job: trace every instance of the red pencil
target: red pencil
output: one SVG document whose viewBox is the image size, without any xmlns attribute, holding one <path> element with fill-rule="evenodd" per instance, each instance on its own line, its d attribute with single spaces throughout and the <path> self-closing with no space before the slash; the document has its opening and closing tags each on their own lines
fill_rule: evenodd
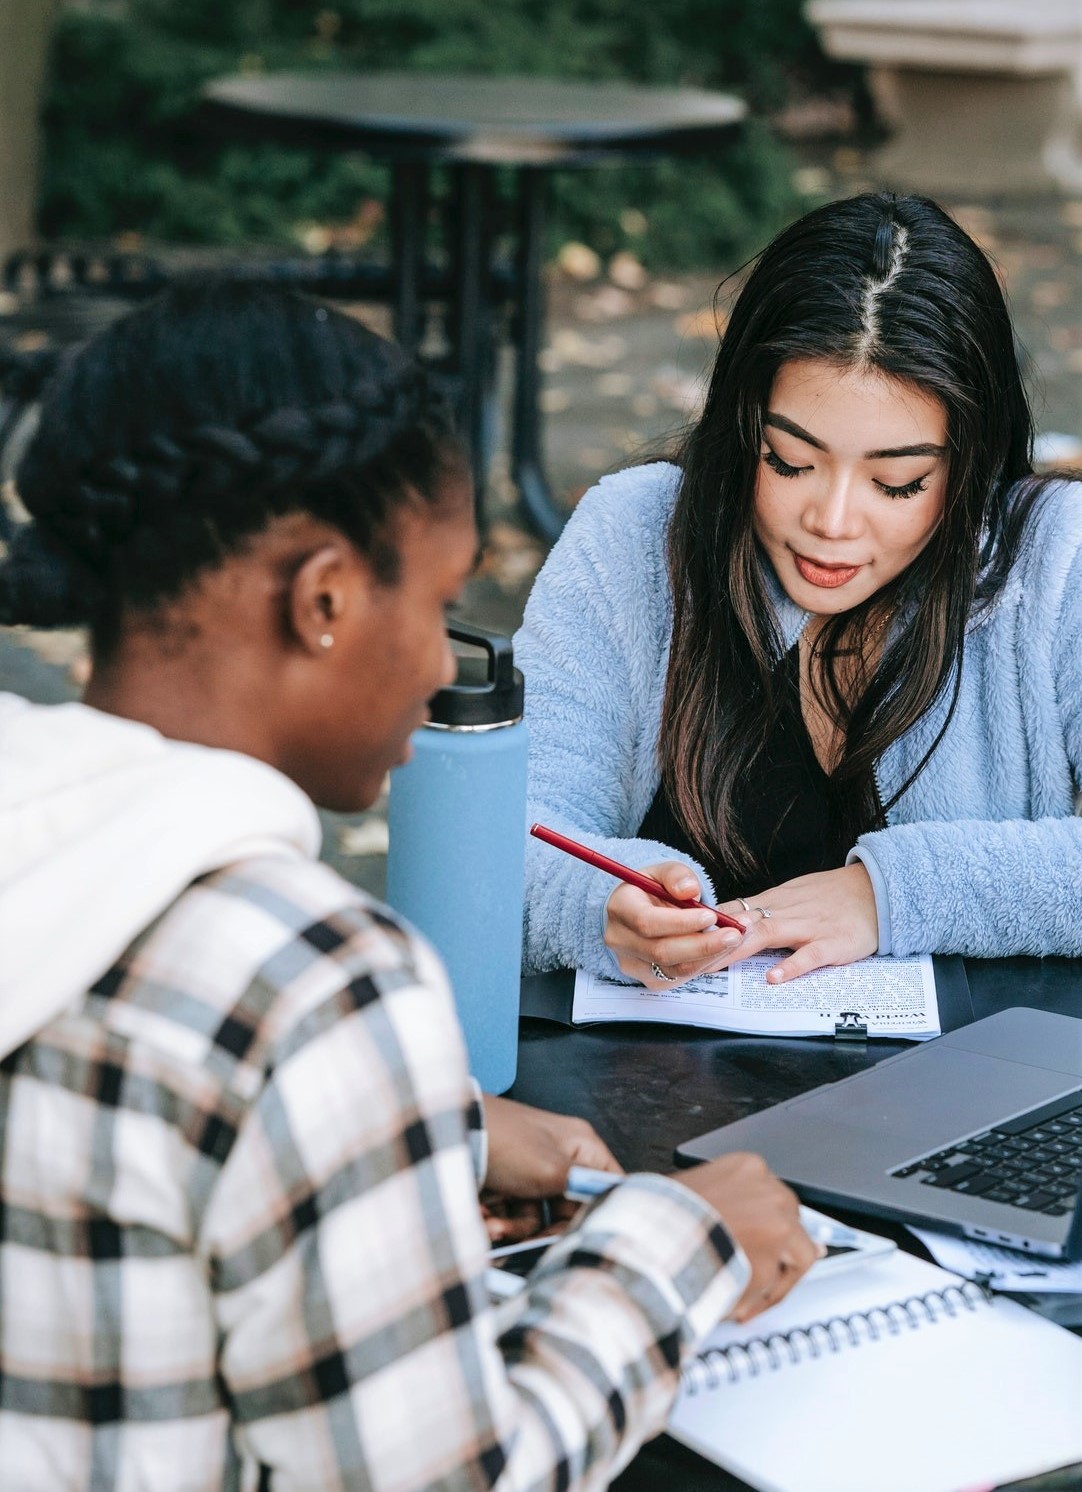
<svg viewBox="0 0 1082 1492">
<path fill-rule="evenodd" d="M 709 911 L 715 915 L 718 926 L 734 928 L 742 933 L 746 931 L 743 924 L 717 909 L 696 900 L 682 901 L 676 898 L 658 881 L 607 857 L 539 823 L 534 823 L 530 829 L 530 834 L 576 858 L 648 893 L 673 906 L 683 909 L 696 909 Z"/>
</svg>

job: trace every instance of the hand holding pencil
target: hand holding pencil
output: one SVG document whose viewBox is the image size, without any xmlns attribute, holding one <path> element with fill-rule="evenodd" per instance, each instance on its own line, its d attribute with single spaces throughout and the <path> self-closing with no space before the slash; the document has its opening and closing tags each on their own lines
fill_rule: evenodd
<svg viewBox="0 0 1082 1492">
<path fill-rule="evenodd" d="M 608 901 L 605 939 L 623 972 L 650 988 L 663 989 L 692 977 L 740 945 L 746 927 L 733 917 L 698 900 L 699 887 L 693 872 L 685 865 L 673 861 L 634 870 L 538 823 L 530 831 L 535 837 L 611 875 L 625 884 L 618 886 Z"/>
<path fill-rule="evenodd" d="M 538 824 L 530 831 L 559 848 L 617 877 L 622 882 L 607 900 L 604 939 L 623 973 L 657 991 L 706 973 L 720 971 L 736 960 L 788 949 L 767 972 L 766 981 L 776 985 L 822 967 L 848 964 L 875 953 L 880 942 L 876 898 L 869 873 L 859 861 L 831 870 L 810 873 L 727 902 L 730 912 L 707 906 L 697 899 L 700 889 L 693 871 L 679 862 L 669 861 L 633 870 Z M 741 908 L 750 915 L 747 925 L 738 919 Z"/>
<path fill-rule="evenodd" d="M 531 835 L 617 878 L 677 907 L 711 912 L 718 926 L 733 928 L 743 933 L 745 929 L 743 924 L 716 908 L 708 906 L 695 898 L 698 888 L 691 879 L 691 872 L 684 866 L 679 867 L 689 878 L 688 884 L 695 887 L 690 896 L 678 896 L 656 878 L 626 866 L 586 846 L 539 823 L 534 823 L 530 830 Z"/>
</svg>

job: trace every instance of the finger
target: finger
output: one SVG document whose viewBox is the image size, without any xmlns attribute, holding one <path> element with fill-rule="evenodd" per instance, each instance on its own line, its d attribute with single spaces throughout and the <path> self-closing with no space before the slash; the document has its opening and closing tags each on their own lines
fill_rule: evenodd
<svg viewBox="0 0 1082 1492">
<path fill-rule="evenodd" d="M 750 897 L 733 899 L 717 905 L 719 910 L 748 926 L 755 920 L 750 909 L 754 903 L 754 899 Z"/>
<path fill-rule="evenodd" d="M 766 981 L 772 984 L 780 984 L 822 967 L 834 964 L 838 961 L 830 947 L 822 942 L 811 941 L 798 948 L 766 972 Z"/>
<path fill-rule="evenodd" d="M 739 962 L 777 948 L 792 948 L 797 940 L 784 932 L 785 923 L 772 919 L 764 923 L 760 920 L 750 927 L 747 933 L 731 948 L 724 951 L 702 968 L 701 972 L 719 972 Z"/>
<path fill-rule="evenodd" d="M 781 1260 L 778 1265 L 773 1278 L 761 1293 L 756 1308 L 752 1311 L 753 1315 L 769 1310 L 782 1300 L 796 1282 L 799 1276 L 789 1265 L 787 1261 Z"/>
<path fill-rule="evenodd" d="M 630 936 L 621 941 L 621 950 L 647 963 L 656 962 L 668 972 L 674 968 L 701 968 L 711 961 L 730 953 L 739 945 L 742 935 L 734 930 L 722 930 L 713 925 L 710 932 L 698 931 L 690 936 L 673 936 L 654 938 Z"/>
<path fill-rule="evenodd" d="M 724 938 L 721 952 L 678 964 L 669 962 L 667 957 L 662 965 L 667 973 L 686 979 L 699 975 L 719 972 L 744 959 L 762 951 L 760 944 L 734 931 Z"/>
<path fill-rule="evenodd" d="M 769 1272 L 759 1271 L 754 1274 L 732 1314 L 732 1320 L 744 1322 L 769 1309 L 782 1300 L 802 1277 L 819 1256 L 818 1247 L 804 1236 L 807 1242 L 800 1242 L 794 1236 L 781 1254 L 774 1257 L 773 1267 Z"/>
<path fill-rule="evenodd" d="M 787 1257 L 790 1259 L 792 1278 L 790 1286 L 803 1277 L 812 1266 L 826 1255 L 825 1245 L 811 1238 L 802 1225 L 798 1225 Z"/>
<path fill-rule="evenodd" d="M 505 1225 L 502 1231 L 502 1241 L 506 1243 L 519 1241 L 550 1231 L 552 1216 L 552 1204 L 546 1199 L 513 1199 L 507 1217 L 501 1220 Z"/>
<path fill-rule="evenodd" d="M 624 1169 L 601 1139 L 592 1131 L 587 1135 L 582 1137 L 574 1146 L 570 1163 L 620 1175 L 624 1175 Z"/>
<path fill-rule="evenodd" d="M 776 908 L 780 896 L 782 905 L 793 905 L 793 889 L 800 883 L 792 881 L 779 886 L 772 887 L 719 904 L 719 910 L 751 927 L 761 919 L 762 908 L 772 910 Z"/>
<path fill-rule="evenodd" d="M 630 960 L 629 965 L 632 976 L 652 991 L 673 990 L 706 972 L 714 961 L 696 961 L 692 963 L 680 965 L 668 965 L 640 960 Z"/>
<path fill-rule="evenodd" d="M 510 1241 L 515 1241 L 520 1235 L 518 1231 L 518 1220 L 503 1216 L 489 1214 L 484 1217 L 485 1227 L 490 1243 L 494 1245 Z"/>
<path fill-rule="evenodd" d="M 820 1255 L 813 1244 L 812 1255 L 805 1263 L 803 1249 L 799 1262 L 786 1256 L 780 1261 L 778 1269 L 773 1280 L 760 1294 L 757 1302 L 752 1302 L 749 1314 L 754 1315 L 770 1309 L 786 1297 Z"/>
<path fill-rule="evenodd" d="M 608 1147 L 588 1121 L 575 1118 L 563 1118 L 561 1122 L 559 1145 L 562 1156 L 568 1167 L 577 1165 L 622 1175 L 623 1169 Z"/>
<path fill-rule="evenodd" d="M 747 1286 L 730 1315 L 730 1319 L 739 1324 L 752 1318 L 768 1307 L 776 1269 L 769 1277 L 761 1270 L 754 1270 Z"/>
<path fill-rule="evenodd" d="M 690 937 L 716 928 L 716 920 L 713 914 L 704 910 L 675 908 L 635 889 L 633 899 L 631 893 L 617 901 L 615 897 L 610 899 L 608 915 L 610 924 L 617 924 L 639 938 L 653 940 L 671 936 Z"/>
<path fill-rule="evenodd" d="M 698 879 L 692 870 L 682 862 L 661 862 L 647 868 L 644 872 L 660 882 L 670 894 L 682 900 L 700 900 L 701 890 Z"/>
</svg>

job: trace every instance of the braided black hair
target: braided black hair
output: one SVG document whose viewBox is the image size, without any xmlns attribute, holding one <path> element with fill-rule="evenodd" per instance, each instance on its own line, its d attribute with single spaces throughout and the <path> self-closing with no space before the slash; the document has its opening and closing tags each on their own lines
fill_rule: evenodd
<svg viewBox="0 0 1082 1492">
<path fill-rule="evenodd" d="M 48 626 L 89 624 L 99 659 L 115 645 L 123 615 L 130 610 L 150 611 L 179 594 L 200 571 L 218 564 L 281 513 L 304 511 L 339 528 L 365 555 L 381 579 L 394 580 L 398 561 L 389 521 L 395 508 L 414 494 L 429 503 L 439 498 L 443 475 L 462 460 L 447 405 L 424 372 L 396 347 L 349 317 L 287 290 L 223 282 L 179 285 L 110 326 L 62 363 L 45 392 L 40 424 L 16 472 L 16 488 L 32 520 L 18 531 L 0 568 L 0 623 Z"/>
</svg>

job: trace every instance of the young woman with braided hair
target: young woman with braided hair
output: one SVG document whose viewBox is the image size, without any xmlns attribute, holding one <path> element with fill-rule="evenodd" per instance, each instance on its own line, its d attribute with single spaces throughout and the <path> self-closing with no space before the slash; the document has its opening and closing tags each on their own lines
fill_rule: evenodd
<svg viewBox="0 0 1082 1492">
<path fill-rule="evenodd" d="M 683 1358 L 723 1312 L 751 1315 L 781 1297 L 815 1257 L 792 1196 L 755 1157 L 730 1157 L 687 1177 L 632 1176 L 579 1218 L 526 1286 L 523 1316 L 497 1323 L 483 1291 L 487 1246 L 477 1182 L 518 1204 L 562 1194 L 571 1162 L 620 1169 L 587 1124 L 475 1094 L 444 975 L 431 951 L 392 914 L 318 863 L 316 802 L 347 811 L 368 805 L 453 667 L 443 623 L 477 548 L 468 475 L 441 402 L 399 351 L 339 313 L 284 293 L 225 286 L 176 290 L 111 327 L 59 370 L 16 479 L 31 518 L 0 565 L 0 620 L 91 626 L 94 670 L 85 703 L 46 708 L 0 694 L 0 1458 L 4 1486 L 27 1492 L 98 1489 L 374 1488 L 597 1486 L 664 1424 Z"/>
<path fill-rule="evenodd" d="M 1032 475 L 1032 429 L 1003 295 L 987 257 L 943 211 L 923 198 L 869 194 L 826 205 L 791 226 L 763 251 L 731 309 L 701 416 L 674 464 L 649 464 L 605 479 L 583 500 L 536 582 L 516 649 L 528 681 L 532 816 L 660 879 L 676 897 L 717 900 L 747 931 L 719 930 L 708 913 L 675 909 L 536 844 L 527 853 L 526 957 L 532 967 L 580 966 L 662 987 L 769 949 L 789 949 L 767 976 L 775 981 L 878 953 L 957 952 L 973 955 L 1082 954 L 1082 824 L 1075 805 L 1082 781 L 1082 485 Z"/>
</svg>

